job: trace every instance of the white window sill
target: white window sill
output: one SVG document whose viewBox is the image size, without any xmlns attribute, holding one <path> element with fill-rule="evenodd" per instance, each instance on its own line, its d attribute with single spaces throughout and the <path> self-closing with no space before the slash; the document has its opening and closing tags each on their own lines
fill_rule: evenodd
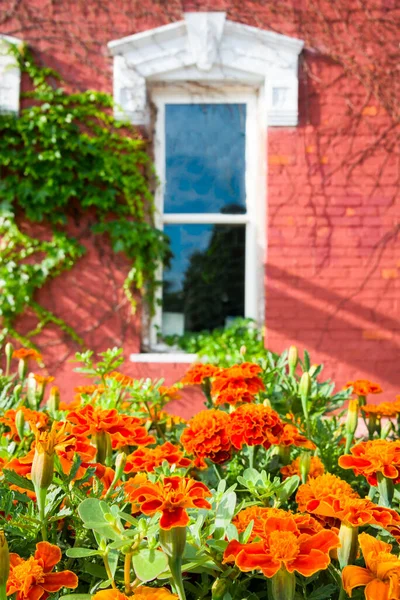
<svg viewBox="0 0 400 600">
<path fill-rule="evenodd" d="M 189 364 L 198 361 L 198 356 L 195 354 L 186 353 L 182 352 L 155 352 L 151 353 L 135 353 L 130 355 L 130 361 L 136 363 L 180 363 Z"/>
</svg>

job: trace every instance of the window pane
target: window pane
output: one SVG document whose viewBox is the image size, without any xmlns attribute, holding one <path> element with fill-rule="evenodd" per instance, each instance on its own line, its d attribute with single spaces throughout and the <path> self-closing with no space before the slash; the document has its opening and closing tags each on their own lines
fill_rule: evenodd
<svg viewBox="0 0 400 600">
<path fill-rule="evenodd" d="M 170 268 L 164 270 L 163 285 L 163 317 L 162 330 L 165 335 L 181 334 L 185 331 L 202 331 L 225 326 L 232 317 L 244 316 L 245 239 L 245 225 L 168 225 L 163 229 L 170 238 L 172 250 L 174 256 Z"/>
<path fill-rule="evenodd" d="M 245 136 L 246 104 L 170 104 L 165 107 L 166 149 L 166 189 L 164 199 L 164 213 L 245 213 Z"/>
</svg>

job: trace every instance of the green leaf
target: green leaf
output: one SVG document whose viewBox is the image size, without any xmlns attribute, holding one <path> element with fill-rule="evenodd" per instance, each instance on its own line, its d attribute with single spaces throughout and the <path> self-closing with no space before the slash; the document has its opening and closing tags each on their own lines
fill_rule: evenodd
<svg viewBox="0 0 400 600">
<path fill-rule="evenodd" d="M 214 537 L 218 539 L 223 537 L 227 528 L 230 523 L 235 511 L 236 503 L 236 492 L 231 492 L 224 495 L 221 500 L 218 506 L 216 513 L 214 525 Z"/>
<path fill-rule="evenodd" d="M 101 553 L 97 550 L 95 550 L 87 548 L 81 548 L 77 547 L 75 548 L 70 548 L 66 550 L 66 555 L 71 558 L 81 558 L 91 556 L 99 555 Z"/>
<path fill-rule="evenodd" d="M 27 490 L 34 491 L 34 487 L 33 483 L 29 480 L 19 475 L 13 471 L 4 468 L 3 473 L 5 478 L 7 482 L 11 484 Z"/>
<path fill-rule="evenodd" d="M 332 596 L 337 590 L 336 586 L 332 584 L 328 584 L 315 590 L 309 595 L 308 596 L 308 600 L 326 600 Z"/>
<path fill-rule="evenodd" d="M 142 581 L 145 582 L 153 580 L 168 567 L 168 561 L 167 557 L 163 552 L 156 550 L 143 549 L 132 557 L 132 561 L 136 576 Z"/>
</svg>

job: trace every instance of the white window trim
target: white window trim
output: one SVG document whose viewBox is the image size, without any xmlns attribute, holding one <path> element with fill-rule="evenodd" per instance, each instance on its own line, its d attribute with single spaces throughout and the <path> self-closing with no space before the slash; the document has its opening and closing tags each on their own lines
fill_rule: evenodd
<svg viewBox="0 0 400 600">
<path fill-rule="evenodd" d="M 250 235 L 257 241 L 253 249 L 246 252 L 246 270 L 251 259 L 259 265 L 257 277 L 252 277 L 247 288 L 250 297 L 250 288 L 258 288 L 251 301 L 248 296 L 246 314 L 255 315 L 260 324 L 264 322 L 264 297 L 265 274 L 262 266 L 266 259 L 266 225 L 267 213 L 266 180 L 267 159 L 266 155 L 267 126 L 296 126 L 298 122 L 298 58 L 305 42 L 298 39 L 227 20 L 225 12 L 186 12 L 182 21 L 149 30 L 109 42 L 108 47 L 114 58 L 114 99 L 116 103 L 115 116 L 129 119 L 135 125 L 151 126 L 151 101 L 157 101 L 157 88 L 180 87 L 183 94 L 201 88 L 203 103 L 206 90 L 222 94 L 232 93 L 243 94 L 252 90 L 256 97 L 256 127 L 249 131 L 248 145 L 253 137 L 253 145 L 247 156 L 249 171 L 255 175 L 247 187 Z M 154 332 L 149 337 L 148 318 L 144 328 L 143 345 L 151 350 L 154 343 Z M 156 150 L 156 166 L 159 178 L 163 181 L 160 153 Z M 183 354 L 172 353 L 164 356 L 163 361 L 178 362 L 177 358 Z M 143 362 L 157 362 L 154 354 L 144 354 Z M 180 216 L 170 215 L 167 222 L 177 222 Z M 230 217 L 238 222 L 239 214 Z M 130 357 L 136 361 L 140 354 Z M 157 201 L 162 191 L 157 190 Z"/>
<path fill-rule="evenodd" d="M 264 298 L 262 280 L 266 233 L 264 212 L 265 206 L 265 176 L 260 177 L 259 173 L 262 163 L 259 156 L 262 142 L 258 127 L 258 91 L 252 87 L 242 88 L 216 85 L 205 89 L 200 93 L 181 87 L 154 87 L 150 93 L 157 112 L 155 127 L 154 152 L 156 170 L 160 183 L 157 188 L 155 197 L 156 213 L 156 226 L 162 230 L 165 224 L 216 224 L 242 224 L 246 226 L 245 273 L 245 317 L 251 318 L 260 323 L 263 322 L 263 314 Z M 163 214 L 163 208 L 165 185 L 165 105 L 170 104 L 192 104 L 195 103 L 233 103 L 246 105 L 245 182 L 246 214 L 227 215 L 218 213 L 184 214 Z M 158 303 L 155 316 L 151 321 L 149 347 L 160 352 L 165 352 L 165 344 L 158 344 L 156 332 L 161 330 L 162 322 L 162 306 Z M 157 290 L 157 300 L 162 301 L 162 288 Z M 158 273 L 158 279 L 162 281 L 162 267 Z"/>
<path fill-rule="evenodd" d="M 8 35 L 0 34 L 0 113 L 13 113 L 18 114 L 20 106 L 20 93 L 21 75 L 19 66 L 15 56 L 10 51 L 10 46 L 19 46 L 23 43 L 19 39 Z"/>
</svg>

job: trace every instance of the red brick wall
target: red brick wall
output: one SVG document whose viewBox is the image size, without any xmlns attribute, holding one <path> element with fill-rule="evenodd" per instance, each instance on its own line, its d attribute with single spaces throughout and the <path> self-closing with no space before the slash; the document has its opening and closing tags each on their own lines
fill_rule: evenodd
<svg viewBox="0 0 400 600">
<path fill-rule="evenodd" d="M 229 19 L 307 39 L 300 77 L 300 125 L 295 128 L 270 128 L 268 138 L 268 231 L 266 265 L 266 339 L 268 347 L 279 352 L 292 343 L 308 348 L 315 362 L 324 361 L 327 371 L 341 387 L 349 378 L 366 377 L 381 382 L 388 400 L 400 391 L 399 342 L 400 255 L 398 248 L 400 210 L 396 194 L 399 180 L 399 147 L 394 136 L 392 99 L 396 101 L 395 74 L 391 74 L 391 61 L 397 48 L 390 28 L 399 14 L 392 0 L 370 2 L 375 22 L 365 22 L 357 1 L 339 0 L 327 8 L 322 0 L 296 0 L 277 3 L 250 0 L 209 2 L 98 0 L 51 2 L 45 0 L 23 1 L 19 3 L 9 2 L 9 11 L 2 19 L 0 31 L 23 38 L 45 64 L 57 68 L 72 89 L 94 88 L 112 92 L 112 64 L 106 49 L 107 41 L 177 20 L 185 10 L 227 10 Z M 119 288 L 127 265 L 111 255 L 105 240 L 96 242 L 88 236 L 85 223 L 77 225 L 89 252 L 74 269 L 40 292 L 40 301 L 72 324 L 92 348 L 100 350 L 123 343 L 127 354 L 139 350 L 139 317 L 131 315 Z M 52 370 L 67 374 L 73 368 L 66 361 L 76 349 L 67 339 L 51 329 L 38 340 Z M 126 370 L 137 375 L 165 375 L 169 383 L 178 377 L 184 367 L 129 365 Z M 65 391 L 72 389 L 74 378 L 64 378 Z M 359 77 L 353 66 L 358 63 Z M 27 320 L 19 324 L 23 331 Z"/>
</svg>

